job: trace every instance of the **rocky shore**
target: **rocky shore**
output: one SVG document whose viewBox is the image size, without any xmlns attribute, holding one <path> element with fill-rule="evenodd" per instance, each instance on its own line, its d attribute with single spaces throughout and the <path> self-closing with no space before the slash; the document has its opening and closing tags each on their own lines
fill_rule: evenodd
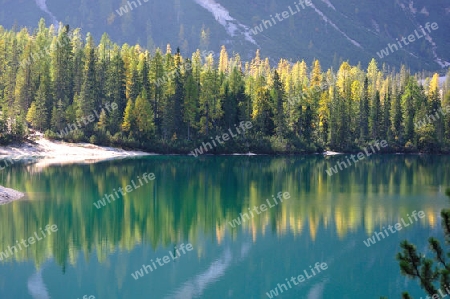
<svg viewBox="0 0 450 299">
<path fill-rule="evenodd" d="M 24 195 L 24 193 L 14 190 L 15 189 L 6 188 L 2 186 L 0 186 L 0 205 L 6 204 L 18 199 L 22 198 Z"/>
</svg>

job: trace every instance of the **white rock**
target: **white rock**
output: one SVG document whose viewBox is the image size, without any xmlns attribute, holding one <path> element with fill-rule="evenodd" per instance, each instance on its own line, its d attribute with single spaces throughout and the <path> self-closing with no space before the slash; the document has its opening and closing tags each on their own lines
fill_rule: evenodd
<svg viewBox="0 0 450 299">
<path fill-rule="evenodd" d="M 6 188 L 2 186 L 0 186 L 0 205 L 8 203 L 21 198 L 24 196 L 24 193 L 14 190 L 15 189 Z"/>
</svg>

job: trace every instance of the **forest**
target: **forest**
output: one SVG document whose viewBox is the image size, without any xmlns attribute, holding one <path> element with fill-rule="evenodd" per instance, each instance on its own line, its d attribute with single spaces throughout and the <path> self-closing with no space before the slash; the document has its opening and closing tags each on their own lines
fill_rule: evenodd
<svg viewBox="0 0 450 299">
<path fill-rule="evenodd" d="M 245 153 L 290 154 L 311 153 L 331 150 L 348 152 L 357 150 L 376 140 L 387 140 L 386 152 L 450 152 L 450 71 L 445 82 L 440 87 L 438 74 L 412 74 L 406 66 L 393 70 L 372 60 L 365 71 L 361 65 L 353 66 L 344 61 L 337 70 L 322 70 L 320 61 L 314 60 L 310 66 L 304 61 L 291 62 L 282 58 L 275 67 L 257 51 L 252 61 L 243 61 L 237 53 L 230 54 L 223 45 L 218 58 L 212 52 L 202 55 L 207 49 L 199 49 L 190 56 L 183 56 L 179 49 L 173 50 L 169 44 L 164 51 L 160 49 L 150 52 L 139 45 L 116 45 L 105 33 L 97 44 L 88 32 L 84 38 L 80 29 L 61 25 L 58 30 L 41 20 L 36 31 L 0 29 L 0 143 L 7 144 L 24 140 L 35 131 L 44 132 L 47 138 L 137 149 L 160 153 L 187 153 L 218 135 L 222 135 L 243 121 L 252 123 L 252 129 L 214 148 L 210 153 Z"/>
</svg>

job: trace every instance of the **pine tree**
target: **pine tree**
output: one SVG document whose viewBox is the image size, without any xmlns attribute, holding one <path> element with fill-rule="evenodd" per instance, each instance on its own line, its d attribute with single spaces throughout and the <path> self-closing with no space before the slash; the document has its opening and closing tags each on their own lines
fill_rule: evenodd
<svg viewBox="0 0 450 299">
<path fill-rule="evenodd" d="M 197 128 L 196 122 L 198 115 L 198 107 L 199 91 L 198 86 L 195 81 L 193 76 L 192 71 L 188 71 L 185 86 L 184 95 L 185 93 L 184 102 L 184 110 L 183 119 L 187 126 L 187 139 L 190 140 L 192 134 L 191 130 Z M 191 63 L 187 59 L 186 64 Z"/>
<path fill-rule="evenodd" d="M 173 104 L 173 111 L 172 111 L 174 118 L 174 132 L 177 136 L 181 136 L 185 132 L 184 128 L 183 119 L 183 114 L 184 90 L 184 78 L 181 72 L 182 63 L 181 56 L 179 48 L 177 48 L 177 52 L 175 56 L 175 69 L 176 71 L 174 81 L 175 88 L 175 92 L 172 98 Z"/>
<path fill-rule="evenodd" d="M 155 126 L 154 126 L 152 109 L 145 90 L 144 90 L 141 95 L 137 97 L 135 105 L 135 117 L 136 121 L 137 131 L 138 140 L 142 142 L 148 139 L 150 139 L 154 132 Z"/>
<path fill-rule="evenodd" d="M 394 140 L 402 145 L 403 145 L 403 114 L 401 102 L 401 95 L 395 92 L 394 93 L 393 95 L 394 99 L 392 110 L 392 129 L 394 136 Z"/>
<path fill-rule="evenodd" d="M 66 108 L 70 103 L 65 101 L 73 98 L 73 58 L 72 43 L 69 37 L 69 27 L 65 26 L 59 33 L 53 44 L 52 63 L 52 93 L 56 101 L 64 101 L 63 103 Z"/>
<path fill-rule="evenodd" d="M 428 112 L 431 118 L 432 115 L 435 119 L 433 121 L 433 125 L 435 129 L 436 135 L 437 140 L 443 140 L 444 134 L 443 116 L 440 112 L 441 106 L 440 92 L 439 83 L 439 74 L 435 73 L 432 78 L 430 82 L 428 93 L 428 98 L 429 108 Z"/>
<path fill-rule="evenodd" d="M 20 109 L 26 111 L 30 106 L 31 102 L 35 96 L 36 91 L 36 87 L 33 78 L 33 63 L 26 63 L 19 68 L 16 79 L 16 85 L 15 96 L 16 100 L 19 104 Z M 33 50 L 31 45 L 33 44 L 31 39 L 29 39 L 25 47 L 23 55 L 23 59 L 27 60 L 32 61 L 31 56 Z"/>
<path fill-rule="evenodd" d="M 219 73 L 223 74 L 227 72 L 228 70 L 228 54 L 226 50 L 225 46 L 222 46 L 220 54 L 219 61 L 218 69 Z"/>
<path fill-rule="evenodd" d="M 135 110 L 133 100 L 129 99 L 126 106 L 123 118 L 122 126 L 121 124 L 122 131 L 128 133 L 133 128 L 134 130 L 135 126 Z"/>
<path fill-rule="evenodd" d="M 33 125 L 34 126 L 36 126 L 37 117 L 36 112 L 36 106 L 35 102 L 32 102 L 30 107 L 27 113 L 26 118 L 27 122 Z"/>
<path fill-rule="evenodd" d="M 222 85 L 220 91 L 220 98 L 222 103 L 223 117 L 222 127 L 225 129 L 228 128 L 232 128 L 234 124 L 238 123 L 238 112 L 237 107 L 238 109 L 237 97 L 232 93 L 229 80 L 225 80 Z"/>
<path fill-rule="evenodd" d="M 388 141 L 388 143 L 392 140 L 391 121 L 390 115 L 391 113 L 391 93 L 389 85 L 387 88 L 387 92 L 385 95 L 384 103 L 383 108 L 383 123 L 381 135 L 381 138 Z"/>
<path fill-rule="evenodd" d="M 95 108 L 95 104 L 97 97 L 97 89 L 95 67 L 96 69 L 95 63 L 97 59 L 95 52 L 94 44 L 91 36 L 87 36 L 87 43 L 85 49 L 85 55 L 86 57 L 83 75 L 83 82 L 79 99 L 79 103 L 77 108 L 77 118 L 83 121 L 84 125 L 83 130 L 85 132 L 85 136 L 87 137 L 91 136 L 93 132 L 94 124 L 90 122 L 87 122 L 88 116 L 92 114 Z"/>
<path fill-rule="evenodd" d="M 96 125 L 98 130 L 99 131 L 103 134 L 105 134 L 107 130 L 108 124 L 108 117 L 106 112 L 105 109 L 101 109 L 99 120 Z"/>
<path fill-rule="evenodd" d="M 150 63 L 150 79 L 152 83 L 152 93 L 153 103 L 154 119 L 158 136 L 162 136 L 162 104 L 165 92 L 164 93 L 168 74 L 165 69 L 163 63 L 163 59 L 161 51 L 158 48 L 156 52 Z"/>
<path fill-rule="evenodd" d="M 311 106 L 308 105 L 306 108 L 304 115 L 303 130 L 302 129 L 304 136 L 305 140 L 309 146 L 310 143 L 311 145 L 312 140 L 313 124 L 313 113 L 311 109 Z"/>
<path fill-rule="evenodd" d="M 112 135 L 120 131 L 120 125 L 127 102 L 126 99 L 126 78 L 124 62 L 121 56 L 119 48 L 116 46 L 114 46 L 113 51 L 113 56 L 111 60 L 111 65 L 108 69 L 108 74 L 107 85 L 108 85 L 106 97 L 107 101 L 109 100 L 111 104 L 115 104 L 118 108 L 112 111 L 111 115 L 109 115 L 109 120 L 108 129 Z"/>
<path fill-rule="evenodd" d="M 275 70 L 274 72 L 273 87 L 271 91 L 271 98 L 273 110 L 275 130 L 276 134 L 279 138 L 283 138 L 286 134 L 286 128 L 284 111 L 283 104 L 284 92 L 282 84 L 277 71 Z M 311 122 L 305 126 L 309 128 L 311 127 Z M 308 132 L 308 133 L 310 137 L 310 132 Z"/>
<path fill-rule="evenodd" d="M 222 115 L 222 110 L 220 101 L 218 98 L 219 91 L 218 84 L 218 78 L 217 69 L 214 68 L 214 61 L 212 55 L 207 57 L 207 61 L 203 69 L 200 80 L 201 80 L 200 99 L 200 130 L 202 134 L 208 135 L 211 128 L 215 128 L 217 125 L 217 121 Z"/>
<path fill-rule="evenodd" d="M 83 42 L 81 34 L 80 29 L 75 29 L 72 34 L 73 55 L 73 69 L 72 73 L 73 79 L 73 92 L 72 90 L 73 95 L 77 94 L 79 95 L 81 91 L 81 87 L 83 83 L 84 66 L 83 62 L 85 58 L 85 53 L 83 47 Z M 67 104 L 71 105 L 74 99 L 69 97 L 67 98 L 71 101 Z"/>
<path fill-rule="evenodd" d="M 57 132 L 62 130 L 63 129 L 65 125 L 65 121 L 64 116 L 65 114 L 63 101 L 59 100 L 56 105 L 53 105 L 51 117 L 51 124 L 52 130 Z"/>
<path fill-rule="evenodd" d="M 407 141 L 414 142 L 414 122 L 416 110 L 416 103 L 418 102 L 420 91 L 418 86 L 414 78 L 409 76 L 405 91 L 402 97 L 404 116 L 404 136 Z"/>
<path fill-rule="evenodd" d="M 373 140 L 379 140 L 381 135 L 380 132 L 382 125 L 382 111 L 380 99 L 380 94 L 378 90 L 377 90 L 375 94 L 375 98 L 374 98 L 372 107 L 371 108 L 370 126 L 371 128 L 371 136 Z"/>
<path fill-rule="evenodd" d="M 49 95 L 48 91 L 44 85 L 42 83 L 38 90 L 35 103 L 36 115 L 35 119 L 33 123 L 33 127 L 40 131 L 44 131 L 49 128 L 48 127 L 48 118 L 50 113 L 47 109 L 47 105 L 46 101 Z"/>
</svg>

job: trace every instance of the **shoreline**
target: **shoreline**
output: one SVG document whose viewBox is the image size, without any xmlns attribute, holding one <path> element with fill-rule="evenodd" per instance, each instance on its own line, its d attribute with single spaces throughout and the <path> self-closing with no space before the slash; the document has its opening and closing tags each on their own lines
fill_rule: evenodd
<svg viewBox="0 0 450 299">
<path fill-rule="evenodd" d="M 139 151 L 129 151 L 118 148 L 99 146 L 87 143 L 71 143 L 60 141 L 49 140 L 38 135 L 36 140 L 28 140 L 22 143 L 4 146 L 0 146 L 0 159 L 5 160 L 9 160 L 13 165 L 15 160 L 23 160 L 28 159 L 33 161 L 36 167 L 43 167 L 54 164 L 60 164 L 83 163 L 88 164 L 108 160 L 125 158 L 130 157 L 147 156 L 155 154 Z M 0 169 L 4 169 L 3 163 Z"/>
<path fill-rule="evenodd" d="M 17 143 L 4 146 L 0 146 L 0 171 L 13 164 L 17 161 L 23 162 L 25 160 L 36 167 L 41 168 L 56 164 L 60 165 L 76 163 L 80 164 L 90 164 L 104 161 L 128 158 L 131 157 L 154 156 L 179 156 L 196 157 L 191 153 L 162 153 L 146 152 L 139 150 L 125 150 L 121 148 L 106 146 L 95 145 L 90 143 L 73 143 L 47 139 L 40 135 L 36 140 L 27 140 L 21 143 Z M 322 155 L 325 157 L 339 156 L 357 153 L 357 151 L 341 152 L 327 150 L 320 152 L 288 153 L 281 153 L 275 152 L 269 153 L 265 152 L 261 153 L 250 152 L 220 153 L 207 153 L 197 156 L 197 158 L 201 157 L 226 156 L 284 156 L 289 157 L 293 156 Z M 378 155 L 390 154 L 395 155 L 449 155 L 450 153 L 442 152 L 437 153 L 389 151 L 375 153 Z"/>
<path fill-rule="evenodd" d="M 43 167 L 54 164 L 61 164 L 82 163 L 89 164 L 108 160 L 121 159 L 130 157 L 134 157 L 158 155 L 195 156 L 190 152 L 182 153 L 171 152 L 163 153 L 145 152 L 141 150 L 125 150 L 121 148 L 106 146 L 96 145 L 89 143 L 73 143 L 62 141 L 46 139 L 41 132 L 32 136 L 35 137 L 22 142 L 4 146 L 0 146 L 0 171 L 5 168 L 1 163 L 2 160 L 9 160 L 11 165 L 18 161 L 28 160 L 38 167 Z M 260 153 L 254 151 L 236 152 L 210 152 L 200 155 L 196 157 L 207 156 L 289 156 L 322 155 L 326 157 L 338 156 L 356 153 L 362 149 L 357 149 L 350 151 L 336 151 L 330 150 L 311 152 L 270 152 L 264 151 Z M 409 151 L 396 151 L 388 148 L 376 154 L 386 154 L 405 155 L 409 154 L 418 155 L 450 155 L 447 151 L 433 153 Z"/>
</svg>

